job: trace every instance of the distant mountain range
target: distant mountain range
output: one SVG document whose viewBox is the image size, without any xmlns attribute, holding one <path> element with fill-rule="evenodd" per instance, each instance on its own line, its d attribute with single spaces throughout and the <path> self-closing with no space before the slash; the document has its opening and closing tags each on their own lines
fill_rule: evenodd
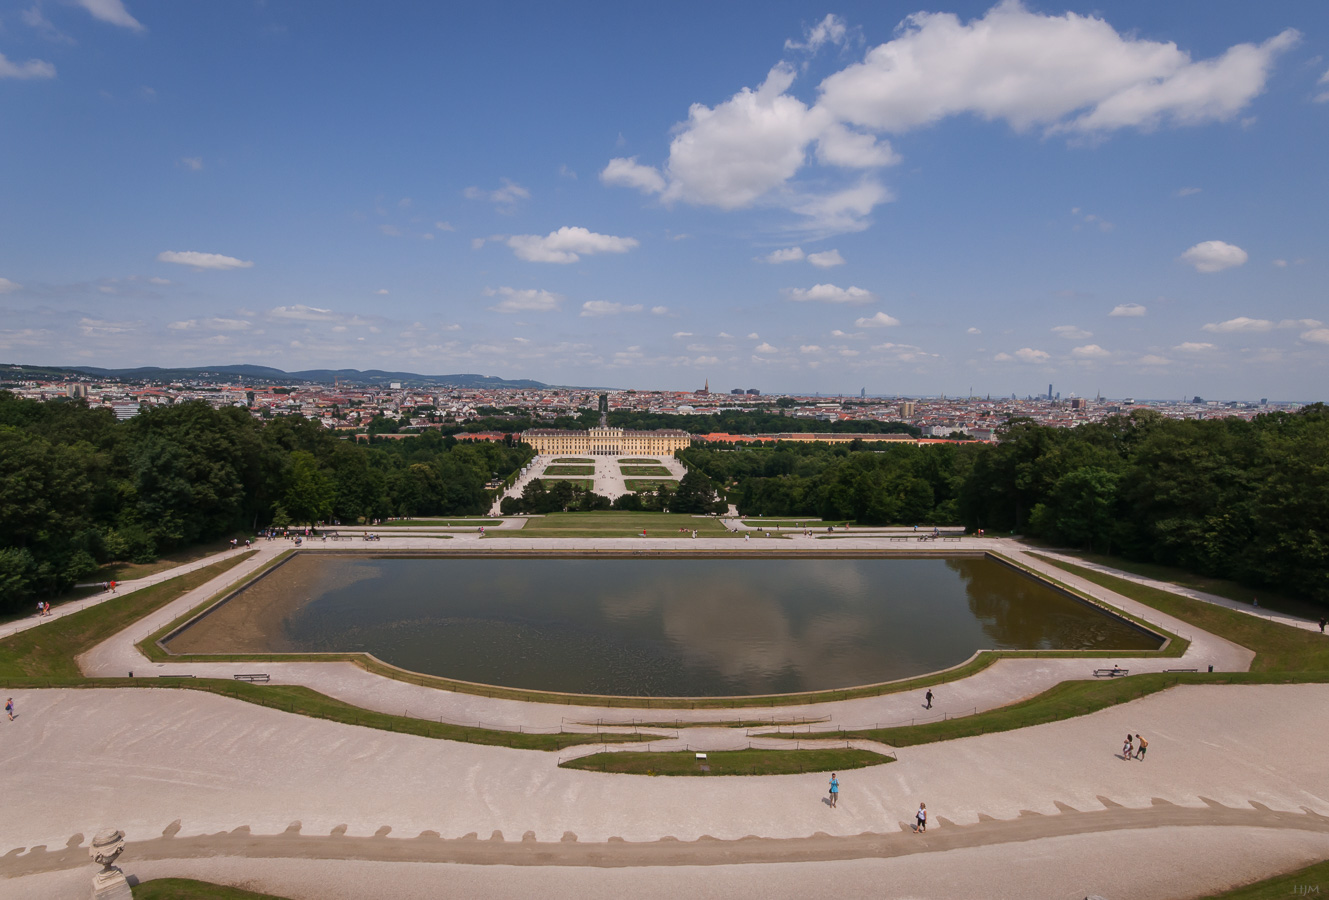
<svg viewBox="0 0 1329 900">
<path fill-rule="evenodd" d="M 223 378 L 240 378 L 266 383 L 332 383 L 337 380 L 349 385 L 373 386 L 382 387 L 397 381 L 404 386 L 441 386 L 472 389 L 481 388 L 543 389 L 551 386 L 541 382 L 527 379 L 511 380 L 476 374 L 424 375 L 406 372 L 391 372 L 379 370 L 320 369 L 289 372 L 265 366 L 241 365 L 188 368 L 145 367 L 116 369 L 93 367 L 54 367 L 19 365 L 2 365 L 0 369 L 0 381 L 7 374 L 11 377 L 66 377 L 79 374 L 99 378 L 143 382 L 175 382 Z"/>
</svg>

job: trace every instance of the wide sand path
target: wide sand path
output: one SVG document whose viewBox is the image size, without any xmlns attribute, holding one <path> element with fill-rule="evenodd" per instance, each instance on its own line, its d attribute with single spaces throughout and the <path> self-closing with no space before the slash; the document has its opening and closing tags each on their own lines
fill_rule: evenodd
<svg viewBox="0 0 1329 900">
<path fill-rule="evenodd" d="M 1329 851 L 1329 772 L 1323 764 L 1323 723 L 1329 720 L 1329 686 L 1185 686 L 1088 716 L 1020 731 L 905 749 L 897 763 L 842 773 L 843 793 L 837 810 L 825 805 L 825 774 L 756 778 L 654 778 L 559 770 L 556 755 L 437 741 L 302 718 L 216 696 L 182 691 L 108 690 L 36 690 L 16 695 L 20 718 L 4 725 L 0 772 L 7 808 L 0 827 L 0 877 L 86 866 L 86 838 L 106 824 L 125 829 L 132 846 L 124 861 L 132 873 L 135 848 L 143 860 L 202 856 L 345 857 L 385 861 L 569 867 L 721 865 L 790 860 L 809 867 L 788 884 L 813 885 L 818 865 L 852 873 L 934 873 L 918 854 L 969 859 L 993 881 L 984 896 L 1053 896 L 1072 881 L 1037 860 L 1054 852 L 1088 892 L 1118 898 L 1176 896 L 1179 879 L 1250 877 Z M 1168 894 L 1136 864 L 1137 854 L 1164 873 L 1163 863 L 1138 836 L 1143 828 L 1186 852 L 1163 877 Z M 1143 762 L 1119 758 L 1120 742 L 1126 731 L 1148 735 L 1151 750 Z M 921 800 L 933 814 L 926 837 L 902 830 Z M 1066 853 L 1090 860 L 1082 870 L 1064 861 Z M 973 888 L 973 873 L 944 883 Z M 1285 849 L 1264 859 L 1254 849 L 1276 845 Z M 521 876 L 493 870 L 514 886 Z M 607 891 L 614 879 L 590 878 Z M 1 882 L 0 896 L 20 896 Z M 638 884 L 655 879 L 638 869 Z M 40 875 L 30 885 L 54 884 Z"/>
</svg>

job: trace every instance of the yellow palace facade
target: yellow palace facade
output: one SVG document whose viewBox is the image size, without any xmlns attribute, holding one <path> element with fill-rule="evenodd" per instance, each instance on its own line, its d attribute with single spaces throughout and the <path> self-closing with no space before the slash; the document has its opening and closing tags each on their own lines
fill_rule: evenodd
<svg viewBox="0 0 1329 900">
<path fill-rule="evenodd" d="M 672 456 L 675 451 L 689 446 L 692 438 L 688 432 L 676 429 L 665 429 L 642 431 L 602 426 L 586 430 L 533 429 L 522 433 L 521 440 L 530 445 L 541 455 L 640 456 Z"/>
</svg>

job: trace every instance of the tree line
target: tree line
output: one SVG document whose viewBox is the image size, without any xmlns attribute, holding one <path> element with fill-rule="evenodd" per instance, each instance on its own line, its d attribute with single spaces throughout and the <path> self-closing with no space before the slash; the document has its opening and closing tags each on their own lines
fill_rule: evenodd
<svg viewBox="0 0 1329 900">
<path fill-rule="evenodd" d="M 1147 410 L 1069 429 L 1040 426 L 1027 419 L 1010 420 L 1001 430 L 999 443 L 905 446 L 782 444 L 733 450 L 695 446 L 678 454 L 686 464 L 720 482 L 742 515 L 843 517 L 865 524 L 940 524 L 1026 534 L 1064 545 L 1174 566 L 1329 603 L 1329 408 L 1318 403 L 1294 413 L 1274 412 L 1243 419 L 1173 420 Z"/>
<path fill-rule="evenodd" d="M 161 554 L 209 540 L 255 532 L 263 527 L 402 516 L 484 514 L 492 501 L 485 484 L 515 472 L 534 455 L 529 447 L 485 442 L 463 442 L 432 432 L 403 440 L 381 440 L 369 444 L 343 439 L 315 421 L 296 416 L 257 420 L 245 409 L 192 402 L 149 409 L 121 423 L 107 409 L 89 407 L 82 401 L 36 402 L 0 391 L 0 610 L 18 608 L 32 596 L 54 594 L 94 574 L 100 564 L 115 560 L 147 562 Z"/>
</svg>

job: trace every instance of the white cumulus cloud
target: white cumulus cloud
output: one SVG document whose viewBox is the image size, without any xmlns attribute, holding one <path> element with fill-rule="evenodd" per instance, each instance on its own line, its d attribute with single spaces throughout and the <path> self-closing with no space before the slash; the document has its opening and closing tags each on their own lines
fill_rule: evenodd
<svg viewBox="0 0 1329 900">
<path fill-rule="evenodd" d="M 489 309 L 503 313 L 554 311 L 559 307 L 560 296 L 545 290 L 535 289 L 516 289 L 509 287 L 500 287 L 496 289 L 487 287 L 483 292 L 485 296 L 502 298 Z"/>
<path fill-rule="evenodd" d="M 329 309 L 314 307 L 302 304 L 296 304 L 288 306 L 277 306 L 268 311 L 268 316 L 274 318 L 301 321 L 333 321 L 340 318 L 336 313 Z"/>
<path fill-rule="evenodd" d="M 828 268 L 842 265 L 846 262 L 839 252 L 835 248 L 830 250 L 816 253 L 807 254 L 807 261 L 818 268 Z"/>
<path fill-rule="evenodd" d="M 0 294 L 10 293 L 21 289 L 22 285 L 16 283 L 6 278 L 0 277 Z"/>
<path fill-rule="evenodd" d="M 974 327 L 970 327 L 966 330 L 966 334 L 971 335 L 981 335 L 982 333 L 981 329 Z"/>
<path fill-rule="evenodd" d="M 1146 315 L 1148 309 L 1144 306 L 1136 303 L 1128 303 L 1115 306 L 1108 315 L 1112 317 L 1141 317 Z"/>
<path fill-rule="evenodd" d="M 1172 348 L 1176 351 L 1186 353 L 1195 353 L 1204 352 L 1216 349 L 1215 345 L 1208 342 L 1184 342 Z"/>
<path fill-rule="evenodd" d="M 785 291 L 791 300 L 799 302 L 820 302 L 842 304 L 862 304 L 870 302 L 875 298 L 872 293 L 864 289 L 853 286 L 846 288 L 842 288 L 832 284 L 819 284 L 807 289 L 792 288 Z"/>
<path fill-rule="evenodd" d="M 1163 124 L 1187 125 L 1234 118 L 1262 91 L 1275 58 L 1298 40 L 1299 34 L 1290 28 L 1259 45 L 1240 43 L 1214 59 L 1195 61 L 1172 42 L 1153 41 L 1119 33 L 1101 18 L 1073 13 L 1055 16 L 1031 12 L 1016 0 L 1004 0 L 981 17 L 965 23 L 951 13 L 917 13 L 906 18 L 892 41 L 870 49 L 864 60 L 824 79 L 818 105 L 827 107 L 838 119 L 867 128 L 897 133 L 930 124 L 949 116 L 969 114 L 988 120 L 1004 120 L 1019 132 L 1039 125 L 1050 131 L 1103 132 L 1126 127 L 1151 128 Z"/>
<path fill-rule="evenodd" d="M 766 342 L 762 342 L 754 348 L 754 352 L 768 355 L 775 354 L 780 352 L 778 348 Z"/>
<path fill-rule="evenodd" d="M 1022 348 L 1014 352 L 1014 358 L 1020 361 L 1028 363 L 1041 363 L 1046 362 L 1051 358 L 1049 353 L 1039 350 L 1030 348 Z"/>
<path fill-rule="evenodd" d="M 191 251 L 163 251 L 156 257 L 158 261 L 178 264 L 192 267 L 197 270 L 229 270 L 253 267 L 254 263 L 233 257 L 220 254 Z"/>
<path fill-rule="evenodd" d="M 605 185 L 627 187 L 636 189 L 646 194 L 658 194 L 665 190 L 666 182 L 659 170 L 653 167 L 637 163 L 637 156 L 627 158 L 612 158 L 600 174 L 600 179 Z"/>
<path fill-rule="evenodd" d="M 1214 333 L 1265 332 L 1271 330 L 1275 327 L 1275 323 L 1269 320 L 1242 316 L 1217 323 L 1209 323 L 1202 326 L 1203 331 Z"/>
<path fill-rule="evenodd" d="M 1200 273 L 1213 273 L 1242 265 L 1248 261 L 1248 253 L 1239 247 L 1216 239 L 1199 243 L 1186 250 L 1179 258 L 1192 266 Z"/>
<path fill-rule="evenodd" d="M 50 63 L 42 60 L 32 59 L 22 63 L 13 62 L 7 59 L 4 55 L 0 53 L 0 79 L 15 79 L 22 80 L 44 78 L 55 78 L 57 69 Z"/>
<path fill-rule="evenodd" d="M 801 354 L 814 354 L 822 352 L 822 347 L 814 344 L 810 344 L 808 345 L 801 345 L 799 349 Z"/>
<path fill-rule="evenodd" d="M 624 253 L 640 245 L 636 239 L 595 233 L 583 227 L 565 226 L 545 236 L 533 235 L 515 235 L 509 238 L 506 243 L 520 259 L 535 262 L 566 264 L 578 261 L 581 255 L 592 255 L 600 253 Z"/>
<path fill-rule="evenodd" d="M 493 203 L 502 211 L 510 211 L 520 200 L 527 199 L 531 196 L 529 191 L 519 184 L 507 178 L 500 178 L 500 188 L 493 191 L 486 191 L 475 186 L 467 187 L 462 193 L 467 199 L 486 200 Z"/>
<path fill-rule="evenodd" d="M 873 327 L 892 327 L 900 325 L 900 321 L 894 317 L 889 315 L 883 311 L 879 311 L 870 317 L 861 317 L 855 320 L 854 326 L 858 328 Z"/>
<path fill-rule="evenodd" d="M 640 304 L 629 305 L 608 301 L 586 301 L 582 306 L 581 317 L 598 317 L 615 315 L 623 313 L 641 313 L 644 307 Z"/>
<path fill-rule="evenodd" d="M 1300 334 L 1300 338 L 1305 341 L 1323 344 L 1329 344 L 1329 328 L 1316 328 L 1304 332 Z"/>
<path fill-rule="evenodd" d="M 1073 348 L 1071 352 L 1074 357 L 1081 359 L 1101 359 L 1110 357 L 1111 353 L 1095 343 Z"/>
<path fill-rule="evenodd" d="M 1073 325 L 1059 325 L 1052 328 L 1052 332 L 1065 339 L 1074 340 L 1081 340 L 1092 336 L 1092 333 Z"/>
<path fill-rule="evenodd" d="M 788 262 L 799 261 L 805 258 L 804 252 L 799 246 L 775 250 L 763 258 L 765 262 L 773 264 L 779 264 Z"/>
</svg>

